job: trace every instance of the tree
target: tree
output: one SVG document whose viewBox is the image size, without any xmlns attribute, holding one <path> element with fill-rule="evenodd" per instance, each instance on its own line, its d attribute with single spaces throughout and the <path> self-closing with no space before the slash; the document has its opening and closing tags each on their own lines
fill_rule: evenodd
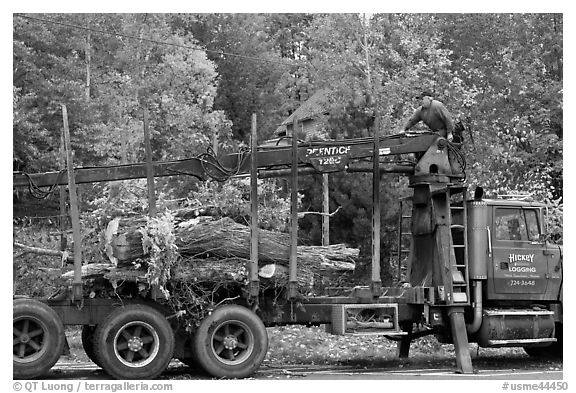
<svg viewBox="0 0 576 393">
<path fill-rule="evenodd" d="M 170 22 L 174 16 L 164 14 L 138 15 L 123 14 L 85 15 L 40 15 L 30 19 L 16 16 L 14 20 L 14 160 L 20 168 L 25 167 L 29 170 L 44 170 L 56 168 L 61 126 L 60 103 L 68 105 L 73 146 L 79 164 L 90 165 L 119 162 L 135 162 L 143 159 L 142 111 L 146 107 L 150 112 L 150 125 L 156 159 L 177 159 L 200 153 L 210 146 L 213 134 L 218 133 L 223 142 L 228 140 L 230 125 L 223 112 L 213 110 L 217 86 L 217 74 L 213 63 L 207 59 L 204 51 L 190 34 L 172 29 Z M 86 97 L 87 31 L 84 27 L 90 28 L 90 95 Z"/>
<path fill-rule="evenodd" d="M 220 82 L 214 108 L 224 111 L 232 122 L 232 129 L 235 139 L 246 141 L 251 129 L 251 115 L 257 113 L 259 135 L 261 139 L 269 138 L 282 120 L 282 94 L 277 88 L 279 82 L 289 69 L 290 62 L 283 59 L 283 44 L 279 37 L 276 18 L 282 18 L 282 16 L 251 14 L 204 14 L 187 16 L 182 23 L 185 30 L 191 32 L 208 50 L 209 57 L 217 65 Z"/>
<path fill-rule="evenodd" d="M 562 16 L 555 14 L 480 14 L 476 15 L 441 15 L 434 25 L 439 28 L 443 44 L 452 48 L 452 68 L 458 73 L 459 83 L 464 85 L 468 93 L 463 97 L 461 114 L 470 128 L 474 143 L 467 152 L 470 165 L 469 175 L 473 183 L 485 186 L 492 194 L 515 192 L 530 193 L 540 200 L 562 199 L 562 72 Z"/>
</svg>

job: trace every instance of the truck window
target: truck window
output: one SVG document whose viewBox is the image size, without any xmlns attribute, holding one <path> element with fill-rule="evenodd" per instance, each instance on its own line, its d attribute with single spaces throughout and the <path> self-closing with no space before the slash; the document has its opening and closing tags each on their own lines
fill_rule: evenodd
<svg viewBox="0 0 576 393">
<path fill-rule="evenodd" d="M 536 209 L 506 208 L 497 208 L 495 214 L 495 226 L 496 238 L 497 240 L 522 241 L 538 241 L 540 232 L 538 222 L 538 215 Z"/>
<path fill-rule="evenodd" d="M 540 238 L 540 234 L 541 232 L 539 227 L 538 218 L 538 214 L 537 210 L 531 209 L 524 209 L 526 224 L 528 232 L 528 239 L 531 241 L 538 241 Z"/>
</svg>

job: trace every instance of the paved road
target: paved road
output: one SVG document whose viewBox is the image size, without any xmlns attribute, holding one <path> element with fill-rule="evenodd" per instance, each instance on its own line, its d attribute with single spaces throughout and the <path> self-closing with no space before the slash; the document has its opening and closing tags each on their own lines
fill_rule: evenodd
<svg viewBox="0 0 576 393">
<path fill-rule="evenodd" d="M 538 380 L 559 381 L 563 379 L 562 365 L 552 366 L 535 367 L 531 363 L 524 369 L 519 369 L 515 363 L 513 368 L 503 368 L 502 364 L 498 363 L 493 366 L 486 364 L 475 366 L 475 374 L 456 374 L 452 365 L 442 366 L 435 368 L 425 368 L 416 366 L 370 367 L 323 365 L 281 366 L 263 364 L 253 378 L 260 380 L 280 379 L 335 380 L 475 380 Z M 63 360 L 55 365 L 46 379 L 70 380 L 105 380 L 110 379 L 102 370 L 92 363 L 82 363 Z M 211 379 L 197 370 L 192 370 L 178 362 L 174 361 L 160 379 L 169 380 L 194 379 L 198 380 Z"/>
</svg>

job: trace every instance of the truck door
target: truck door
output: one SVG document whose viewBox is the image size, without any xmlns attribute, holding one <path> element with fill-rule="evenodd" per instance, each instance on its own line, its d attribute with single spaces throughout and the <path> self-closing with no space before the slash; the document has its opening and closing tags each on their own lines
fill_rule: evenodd
<svg viewBox="0 0 576 393">
<path fill-rule="evenodd" d="M 522 207 L 494 206 L 493 215 L 493 231 L 491 235 L 493 248 L 492 258 L 493 280 L 491 289 L 496 298 L 508 299 L 516 297 L 511 294 L 522 294 L 524 299 L 527 294 L 544 294 L 547 288 L 548 274 L 548 252 L 545 244 L 540 238 L 541 226 L 539 221 L 540 210 L 536 208 Z M 541 296 L 536 296 L 531 299 L 540 299 Z"/>
</svg>

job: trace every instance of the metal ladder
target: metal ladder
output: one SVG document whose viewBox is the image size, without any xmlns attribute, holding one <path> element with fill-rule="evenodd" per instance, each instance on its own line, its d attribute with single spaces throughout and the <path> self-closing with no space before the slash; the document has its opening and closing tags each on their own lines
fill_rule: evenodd
<svg viewBox="0 0 576 393">
<path fill-rule="evenodd" d="M 397 261 L 397 274 L 396 279 L 398 284 L 406 279 L 406 273 L 403 278 L 402 263 L 405 255 L 409 255 L 412 238 L 411 225 L 411 221 L 412 215 L 405 212 L 407 210 L 411 212 L 411 197 L 407 197 L 400 199 L 400 205 L 398 222 L 397 243 L 397 248 L 395 254 Z"/>
<path fill-rule="evenodd" d="M 447 313 L 449 318 L 458 370 L 463 373 L 472 373 L 473 369 L 470 356 L 464 316 L 464 306 L 470 305 L 470 294 L 468 272 L 467 243 L 466 236 L 467 232 L 466 189 L 460 186 L 454 187 L 449 186 L 445 192 L 445 202 L 440 204 L 446 207 L 448 230 L 442 230 L 448 238 L 447 241 L 450 245 L 444 273 L 444 279 L 446 294 Z"/>
<path fill-rule="evenodd" d="M 468 265 L 468 256 L 467 249 L 468 245 L 467 238 L 467 227 L 466 190 L 456 194 L 462 196 L 461 200 L 454 200 L 456 196 L 450 195 L 450 190 L 447 190 L 447 197 L 450 203 L 448 222 L 451 238 L 450 265 L 449 269 L 451 278 L 451 286 L 448 290 L 451 295 L 449 298 L 449 303 L 457 305 L 466 305 L 470 304 L 470 295 Z"/>
</svg>

